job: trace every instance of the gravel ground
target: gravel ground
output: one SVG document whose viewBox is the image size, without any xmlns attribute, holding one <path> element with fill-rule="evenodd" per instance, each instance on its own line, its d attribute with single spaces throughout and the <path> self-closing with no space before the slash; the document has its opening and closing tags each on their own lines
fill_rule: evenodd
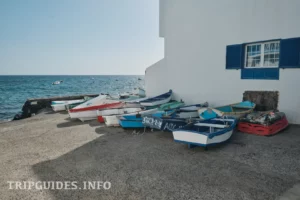
<svg viewBox="0 0 300 200">
<path fill-rule="evenodd" d="M 172 139 L 172 133 L 162 132 L 141 131 L 135 133 L 131 130 L 124 130 L 120 128 L 106 128 L 96 122 L 83 123 L 78 121 L 68 121 L 68 115 L 48 113 L 39 115 L 25 120 L 0 124 L 0 199 L 142 199 L 222 199 L 226 200 L 257 199 L 265 200 L 278 198 L 283 194 L 287 195 L 286 190 L 294 191 L 300 188 L 296 184 L 300 182 L 300 126 L 291 126 L 280 134 L 272 137 L 263 137 L 235 132 L 230 142 L 222 145 L 210 148 L 207 152 L 202 148 L 187 149 L 187 145 L 174 143 Z M 78 190 L 10 190 L 8 181 L 76 181 Z M 85 181 L 111 181 L 111 189 L 89 190 L 79 189 Z"/>
</svg>

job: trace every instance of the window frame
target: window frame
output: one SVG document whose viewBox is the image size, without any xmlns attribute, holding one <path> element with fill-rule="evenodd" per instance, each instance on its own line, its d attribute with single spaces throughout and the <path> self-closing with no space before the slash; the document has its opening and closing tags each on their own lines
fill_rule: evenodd
<svg viewBox="0 0 300 200">
<path fill-rule="evenodd" d="M 270 41 L 265 41 L 245 44 L 244 49 L 244 64 L 243 68 L 246 69 L 256 69 L 273 68 L 279 68 L 280 64 L 280 48 L 281 40 L 272 40 Z M 276 66 L 264 66 L 264 54 L 265 56 L 264 48 L 265 44 L 270 44 L 273 43 L 279 43 L 279 52 L 278 65 Z M 260 56 L 261 64 L 260 66 L 251 67 L 247 66 L 247 48 L 248 46 L 252 46 L 254 45 L 258 45 L 262 46 L 260 48 L 261 52 Z"/>
</svg>

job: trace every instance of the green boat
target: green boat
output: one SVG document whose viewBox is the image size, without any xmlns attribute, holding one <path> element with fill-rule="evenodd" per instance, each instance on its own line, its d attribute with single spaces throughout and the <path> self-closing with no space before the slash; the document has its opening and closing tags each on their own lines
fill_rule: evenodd
<svg viewBox="0 0 300 200">
<path fill-rule="evenodd" d="M 160 111 L 171 110 L 181 107 L 185 105 L 183 102 L 173 101 L 170 102 L 156 106 L 150 106 L 148 107 L 147 105 L 146 109 L 148 110 L 157 108 L 159 112 Z"/>
</svg>

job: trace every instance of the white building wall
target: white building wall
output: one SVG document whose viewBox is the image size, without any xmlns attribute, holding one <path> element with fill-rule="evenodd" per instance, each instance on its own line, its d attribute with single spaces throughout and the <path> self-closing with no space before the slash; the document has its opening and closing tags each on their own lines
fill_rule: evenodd
<svg viewBox="0 0 300 200">
<path fill-rule="evenodd" d="M 164 72 L 165 70 L 164 65 L 165 67 L 165 60 L 163 59 L 159 61 L 146 69 L 145 76 L 145 85 L 146 95 L 149 96 L 155 96 L 166 92 L 170 90 L 166 84 L 161 85 L 166 82 L 166 77 Z"/>
<path fill-rule="evenodd" d="M 285 38 L 300 37 L 300 28 L 299 24 L 300 14 L 300 0 L 228 0 L 224 1 L 216 0 L 161 0 L 160 5 L 164 7 L 165 12 L 160 16 L 163 21 L 164 28 L 163 33 L 165 40 L 165 54 L 164 65 L 160 64 L 152 73 L 146 73 L 146 87 L 150 94 L 163 90 L 156 87 L 161 84 L 165 89 L 169 88 L 174 90 L 176 98 L 181 98 L 188 103 L 200 103 L 204 101 L 208 101 L 212 107 L 241 101 L 244 91 L 249 90 L 258 90 L 279 91 L 279 109 L 286 113 L 290 122 L 300 124 L 300 94 L 298 84 L 300 77 L 300 69 L 281 69 L 279 80 L 241 80 L 241 70 L 226 70 L 225 66 L 226 46 L 234 44 L 281 38 Z M 163 71 L 168 78 L 157 78 L 154 83 L 149 76 L 160 76 Z"/>
</svg>

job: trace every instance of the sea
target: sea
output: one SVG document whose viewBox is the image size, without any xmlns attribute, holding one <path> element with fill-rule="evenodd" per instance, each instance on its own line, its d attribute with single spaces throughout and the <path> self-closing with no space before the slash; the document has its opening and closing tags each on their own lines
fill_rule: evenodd
<svg viewBox="0 0 300 200">
<path fill-rule="evenodd" d="M 74 95 L 85 94 L 98 94 L 102 93 L 114 95 L 125 92 L 130 92 L 137 87 L 144 87 L 144 76 L 132 75 L 86 75 L 84 76 L 0 76 L 0 122 L 11 121 L 16 114 L 20 113 L 25 102 L 29 98 Z M 53 85 L 51 84 L 56 81 L 64 81 L 58 85 Z"/>
</svg>

